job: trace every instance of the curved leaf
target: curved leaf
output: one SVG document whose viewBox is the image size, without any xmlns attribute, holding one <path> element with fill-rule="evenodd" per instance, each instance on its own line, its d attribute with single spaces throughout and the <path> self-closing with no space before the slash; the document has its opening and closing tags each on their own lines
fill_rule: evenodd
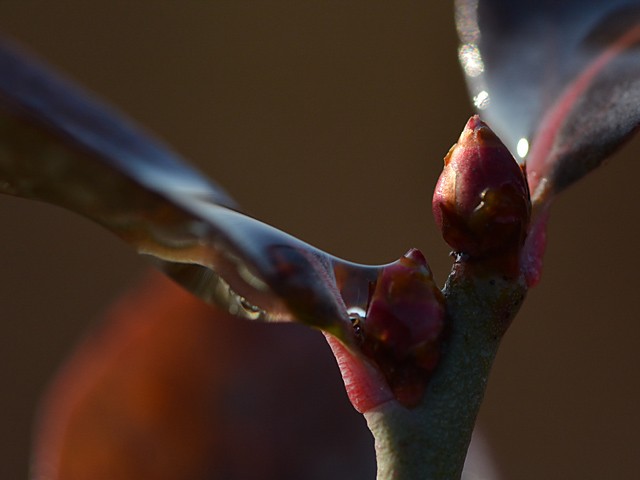
<svg viewBox="0 0 640 480">
<path fill-rule="evenodd" d="M 145 254 L 155 257 L 168 274 L 202 298 L 220 304 L 234 315 L 267 321 L 300 321 L 329 331 L 344 340 L 350 330 L 349 309 L 366 310 L 370 287 L 383 267 L 358 265 L 338 259 L 272 227 L 240 213 L 234 201 L 220 188 L 183 162 L 178 156 L 90 97 L 49 72 L 6 43 L 0 42 L 0 192 L 44 201 L 64 207 L 97 221 Z"/>
<path fill-rule="evenodd" d="M 462 44 L 459 53 L 472 97 L 477 108 L 502 138 L 517 158 L 526 159 L 532 193 L 538 203 L 565 188 L 599 165 L 610 153 L 633 133 L 640 120 L 640 2 L 636 0 L 527 0 L 516 2 L 500 0 L 458 0 L 456 4 L 457 24 Z"/>
</svg>

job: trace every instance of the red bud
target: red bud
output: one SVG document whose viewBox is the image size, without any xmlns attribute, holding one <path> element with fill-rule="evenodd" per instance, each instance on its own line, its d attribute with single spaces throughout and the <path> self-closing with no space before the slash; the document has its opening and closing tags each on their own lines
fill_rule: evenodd
<svg viewBox="0 0 640 480">
<path fill-rule="evenodd" d="M 424 257 L 420 251 L 413 248 L 398 261 L 384 268 L 379 276 L 371 297 L 365 319 L 361 328 L 362 351 L 371 358 L 381 371 L 398 401 L 408 407 L 415 406 L 421 399 L 429 379 L 439 360 L 445 320 L 444 298 L 434 282 L 431 272 Z"/>
<path fill-rule="evenodd" d="M 451 149 L 444 160 L 445 166 L 436 186 L 433 199 L 433 214 L 445 240 L 455 251 L 473 258 L 484 257 L 519 250 L 525 241 L 531 210 L 531 205 L 525 173 L 504 145 L 487 125 L 476 116 L 472 116 L 466 125 L 457 143 Z"/>
</svg>

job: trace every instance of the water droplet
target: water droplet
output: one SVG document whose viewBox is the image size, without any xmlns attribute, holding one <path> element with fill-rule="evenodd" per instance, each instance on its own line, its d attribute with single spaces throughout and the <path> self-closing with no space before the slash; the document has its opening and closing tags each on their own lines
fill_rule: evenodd
<svg viewBox="0 0 640 480">
<path fill-rule="evenodd" d="M 458 52 L 459 60 L 466 74 L 471 77 L 476 77 L 484 72 L 484 64 L 479 50 L 476 44 L 471 43 L 469 44 L 465 44 L 460 47 Z"/>
<path fill-rule="evenodd" d="M 527 156 L 529 149 L 529 143 L 527 139 L 525 138 L 520 138 L 517 144 L 516 150 L 518 155 L 520 158 L 524 158 Z"/>
<path fill-rule="evenodd" d="M 347 311 L 352 324 L 353 330 L 357 337 L 361 338 L 364 320 L 366 316 L 366 312 L 362 308 L 358 307 L 350 307 Z"/>
<path fill-rule="evenodd" d="M 473 98 L 473 102 L 476 107 L 477 108 L 481 110 L 486 109 L 490 102 L 490 98 L 489 94 L 486 90 L 482 90 Z"/>
<path fill-rule="evenodd" d="M 366 313 L 364 309 L 360 307 L 351 307 L 347 309 L 347 313 L 348 313 L 350 319 L 360 318 L 364 318 L 366 315 Z"/>
<path fill-rule="evenodd" d="M 239 303 L 241 307 L 242 307 L 244 311 L 242 317 L 252 320 L 256 320 L 267 317 L 267 314 L 263 310 L 256 306 L 249 303 L 245 298 L 239 297 Z"/>
</svg>

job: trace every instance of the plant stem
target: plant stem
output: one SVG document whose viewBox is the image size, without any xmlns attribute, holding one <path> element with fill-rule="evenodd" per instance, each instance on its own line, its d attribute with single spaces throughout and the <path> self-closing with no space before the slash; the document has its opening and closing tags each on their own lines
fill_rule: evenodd
<svg viewBox="0 0 640 480">
<path fill-rule="evenodd" d="M 483 398 L 490 370 L 503 334 L 519 308 L 526 292 L 526 287 L 522 278 L 510 279 L 498 274 L 478 276 L 478 267 L 459 262 L 455 264 L 443 292 L 447 300 L 448 315 L 451 329 L 447 345 L 439 366 L 431 380 L 424 398 L 419 407 L 407 409 L 395 401 L 388 402 L 364 414 L 374 436 L 378 469 L 378 480 L 447 480 L 460 478 L 476 417 Z"/>
</svg>

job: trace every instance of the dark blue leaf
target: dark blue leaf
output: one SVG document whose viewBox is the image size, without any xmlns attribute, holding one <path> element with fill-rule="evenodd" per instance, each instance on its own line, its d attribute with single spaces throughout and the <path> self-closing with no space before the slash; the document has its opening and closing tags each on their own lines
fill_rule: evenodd
<svg viewBox="0 0 640 480">
<path fill-rule="evenodd" d="M 456 5 L 457 23 L 461 40 L 460 57 L 476 107 L 502 138 L 517 158 L 526 159 L 534 200 L 539 202 L 566 187 L 596 167 L 635 130 L 640 120 L 640 2 L 636 0 L 575 0 L 553 1 L 458 0 Z"/>
<path fill-rule="evenodd" d="M 219 303 L 235 315 L 267 321 L 299 321 L 325 329 L 344 339 L 350 327 L 349 309 L 366 309 L 371 285 L 376 279 L 381 267 L 358 265 L 338 259 L 272 227 L 240 213 L 232 199 L 219 187 L 186 164 L 166 147 L 144 134 L 135 126 L 7 44 L 0 42 L 0 192 L 49 202 L 69 209 L 97 221 L 137 248 L 139 252 L 153 256 L 172 277 L 205 300 Z"/>
</svg>

